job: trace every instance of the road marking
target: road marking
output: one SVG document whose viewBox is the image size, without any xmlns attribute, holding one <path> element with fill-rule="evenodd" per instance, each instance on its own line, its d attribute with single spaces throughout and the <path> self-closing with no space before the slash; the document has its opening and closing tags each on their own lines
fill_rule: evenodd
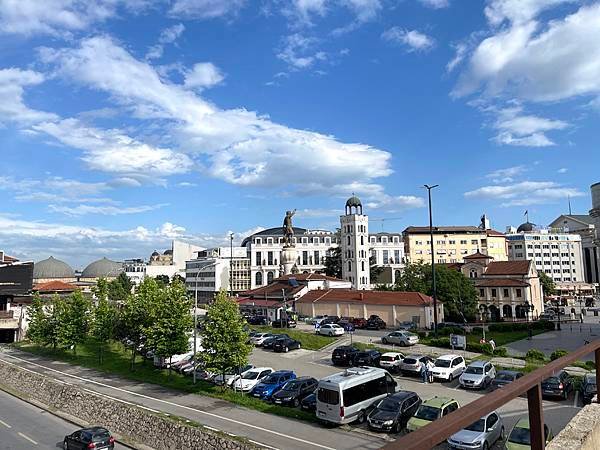
<svg viewBox="0 0 600 450">
<path fill-rule="evenodd" d="M 8 428 L 12 428 L 11 425 L 7 424 L 7 423 L 1 420 L 0 419 L 0 424 L 1 424 Z"/>
<path fill-rule="evenodd" d="M 38 445 L 38 443 L 24 434 L 20 432 L 16 433 L 23 438 L 27 440 L 33 444 L 36 445 Z"/>
<path fill-rule="evenodd" d="M 122 392 L 161 403 L 192 411 L 211 417 L 267 433 L 280 437 L 288 439 L 327 450 L 336 450 L 333 448 L 313 442 L 261 427 L 218 415 L 165 400 L 159 399 L 149 396 L 92 380 L 67 373 L 48 367 L 11 355 L 5 355 L 11 358 L 35 366 L 73 378 L 107 388 Z M 11 364 L 11 363 L 1 358 L 1 360 Z"/>
<path fill-rule="evenodd" d="M 261 447 L 273 450 L 279 450 L 278 448 L 267 445 L 257 441 L 251 440 L 249 439 L 248 441 L 257 445 Z"/>
</svg>

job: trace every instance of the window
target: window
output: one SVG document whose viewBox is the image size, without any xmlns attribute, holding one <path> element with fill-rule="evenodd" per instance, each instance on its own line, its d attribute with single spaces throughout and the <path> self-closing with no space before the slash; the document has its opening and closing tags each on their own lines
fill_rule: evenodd
<svg viewBox="0 0 600 450">
<path fill-rule="evenodd" d="M 497 297 L 497 290 L 496 288 L 492 288 L 491 290 L 492 292 L 492 296 L 493 298 Z"/>
<path fill-rule="evenodd" d="M 360 237 L 360 241 L 361 245 L 364 245 L 364 236 L 361 235 Z"/>
<path fill-rule="evenodd" d="M 267 264 L 269 265 L 273 265 L 273 252 L 271 251 L 270 250 L 267 254 Z"/>
<path fill-rule="evenodd" d="M 369 381 L 353 387 L 348 388 L 343 391 L 343 406 L 348 407 L 381 395 L 385 395 L 388 391 L 388 382 L 384 376 L 377 379 Z M 320 396 L 321 389 L 319 389 L 319 394 Z"/>
<path fill-rule="evenodd" d="M 257 252 L 256 253 L 256 265 L 259 266 L 262 264 L 262 256 L 260 251 L 259 251 Z"/>
<path fill-rule="evenodd" d="M 332 390 L 323 388 L 318 388 L 318 400 L 324 403 L 332 405 L 337 405 L 340 403 L 339 394 L 337 391 Z"/>
<path fill-rule="evenodd" d="M 445 241 L 443 240 L 437 240 L 436 243 L 438 245 L 445 245 Z"/>
<path fill-rule="evenodd" d="M 302 254 L 302 265 L 308 265 L 308 251 L 303 251 Z"/>
<path fill-rule="evenodd" d="M 313 255 L 314 259 L 314 264 L 317 265 L 321 263 L 320 258 L 320 254 L 318 250 L 316 252 L 315 250 Z"/>
<path fill-rule="evenodd" d="M 523 253 L 516 253 L 516 257 L 518 258 L 522 258 L 523 257 Z"/>
<path fill-rule="evenodd" d="M 478 273 L 476 269 L 471 269 L 469 275 L 470 278 L 476 278 L 478 277 Z"/>
<path fill-rule="evenodd" d="M 521 298 L 522 296 L 522 289 L 518 288 L 516 290 L 516 297 Z"/>
<path fill-rule="evenodd" d="M 479 296 L 481 297 L 485 297 L 485 293 L 484 289 L 479 289 Z"/>
<path fill-rule="evenodd" d="M 361 270 L 364 271 L 365 271 L 365 262 L 363 261 L 361 261 Z"/>
<path fill-rule="evenodd" d="M 270 270 L 267 274 L 267 284 L 269 284 L 273 282 L 274 277 L 274 273 L 271 271 Z"/>
<path fill-rule="evenodd" d="M 375 243 L 376 242 L 376 238 L 374 237 L 370 237 L 370 241 L 371 243 Z"/>
<path fill-rule="evenodd" d="M 461 240 L 460 243 L 462 245 L 467 245 L 467 240 Z"/>
<path fill-rule="evenodd" d="M 256 280 L 256 285 L 261 286 L 263 283 L 263 279 L 262 274 L 261 272 L 257 272 L 255 276 Z"/>
<path fill-rule="evenodd" d="M 488 429 L 493 427 L 498 421 L 498 416 L 495 414 L 491 414 L 488 418 L 486 428 Z"/>
<path fill-rule="evenodd" d="M 394 250 L 394 261 L 397 265 L 398 264 L 401 262 L 400 251 L 401 250 Z"/>
<path fill-rule="evenodd" d="M 471 240 L 471 244 L 474 245 L 478 245 L 479 241 L 477 240 Z"/>
<path fill-rule="evenodd" d="M 448 243 L 450 245 L 455 245 L 456 243 L 456 241 L 454 240 L 449 240 Z"/>
<path fill-rule="evenodd" d="M 271 238 L 267 238 L 267 244 L 268 244 L 272 245 L 273 243 L 273 239 Z"/>
<path fill-rule="evenodd" d="M 389 264 L 389 251 L 387 250 L 383 250 L 383 264 Z"/>
<path fill-rule="evenodd" d="M 509 296 L 509 289 L 505 289 L 507 288 L 503 289 L 503 296 L 506 298 L 510 297 Z"/>
<path fill-rule="evenodd" d="M 348 261 L 348 271 L 352 271 L 352 262 L 350 261 Z"/>
<path fill-rule="evenodd" d="M 351 245 L 351 238 L 348 234 L 347 239 L 347 244 L 348 246 Z"/>
</svg>

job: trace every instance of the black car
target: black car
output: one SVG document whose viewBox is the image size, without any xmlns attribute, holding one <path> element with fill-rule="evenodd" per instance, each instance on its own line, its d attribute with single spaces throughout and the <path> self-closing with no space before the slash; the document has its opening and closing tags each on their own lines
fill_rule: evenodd
<svg viewBox="0 0 600 450">
<path fill-rule="evenodd" d="M 295 328 L 297 325 L 296 321 L 290 318 L 286 318 L 288 319 L 276 320 L 272 321 L 271 326 L 274 328 Z"/>
<path fill-rule="evenodd" d="M 596 376 L 592 374 L 586 374 L 583 379 L 581 385 L 581 393 L 584 404 L 591 403 L 592 399 L 597 393 Z"/>
<path fill-rule="evenodd" d="M 384 329 L 386 328 L 386 324 L 379 316 L 373 315 L 372 314 L 367 321 L 366 328 L 372 330 L 377 330 Z"/>
<path fill-rule="evenodd" d="M 310 394 L 304 398 L 301 402 L 301 409 L 306 411 L 315 412 L 316 410 L 316 405 L 317 401 L 315 392 L 311 393 L 313 394 Z"/>
<path fill-rule="evenodd" d="M 288 338 L 290 337 L 286 334 L 277 334 L 265 339 L 262 344 L 263 349 L 272 349 L 275 342 L 277 340 L 284 337 Z"/>
<path fill-rule="evenodd" d="M 543 397 L 560 397 L 563 399 L 567 399 L 570 392 L 574 390 L 574 385 L 572 377 L 565 371 L 561 369 L 557 374 L 542 381 L 541 386 Z"/>
<path fill-rule="evenodd" d="M 304 398 L 312 394 L 315 390 L 319 381 L 311 377 L 300 377 L 286 383 L 283 387 L 272 395 L 271 400 L 274 404 L 298 407 Z"/>
<path fill-rule="evenodd" d="M 378 367 L 379 365 L 381 354 L 378 350 L 367 350 L 365 351 L 358 352 L 355 356 L 353 361 L 353 365 L 358 366 L 369 366 Z"/>
<path fill-rule="evenodd" d="M 115 440 L 109 431 L 101 427 L 92 427 L 81 429 L 69 435 L 65 436 L 63 443 L 63 449 L 68 450 L 99 449 L 113 449 Z"/>
<path fill-rule="evenodd" d="M 253 316 L 250 316 L 247 320 L 248 324 L 255 325 L 268 325 L 268 320 L 267 316 L 257 315 Z"/>
<path fill-rule="evenodd" d="M 331 324 L 337 324 L 340 320 L 341 319 L 337 316 L 327 316 L 327 317 L 323 319 L 320 323 L 320 325 Z"/>
<path fill-rule="evenodd" d="M 520 372 L 507 370 L 501 370 L 496 373 L 496 377 L 492 380 L 491 387 L 492 390 L 503 387 L 522 377 L 524 375 Z"/>
<path fill-rule="evenodd" d="M 400 391 L 389 395 L 377 403 L 372 411 L 368 415 L 367 420 L 369 428 L 373 430 L 398 433 L 405 427 L 407 422 L 416 412 L 422 402 L 421 398 L 414 392 L 408 391 Z"/>
<path fill-rule="evenodd" d="M 300 349 L 301 345 L 299 341 L 288 337 L 284 337 L 275 340 L 272 347 L 275 352 L 287 352 L 294 349 Z"/>
<path fill-rule="evenodd" d="M 351 366 L 353 363 L 355 355 L 361 351 L 355 347 L 349 346 L 341 346 L 336 348 L 335 348 L 332 354 L 332 363 L 335 365 Z"/>
</svg>

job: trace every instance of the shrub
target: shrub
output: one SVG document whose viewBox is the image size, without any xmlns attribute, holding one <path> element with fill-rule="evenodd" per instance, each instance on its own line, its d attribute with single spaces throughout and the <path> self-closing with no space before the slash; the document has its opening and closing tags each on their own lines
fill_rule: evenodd
<svg viewBox="0 0 600 450">
<path fill-rule="evenodd" d="M 480 344 L 482 343 L 469 343 L 468 341 L 466 350 L 472 352 L 481 353 L 492 356 L 493 355 L 492 346 L 488 343 Z"/>
<path fill-rule="evenodd" d="M 507 357 L 508 355 L 507 349 L 504 347 L 498 347 L 494 350 L 494 354 L 493 356 L 503 357 Z"/>
<path fill-rule="evenodd" d="M 563 349 L 558 349 L 553 352 L 552 353 L 550 357 L 551 361 L 553 361 L 567 355 L 568 353 L 569 352 Z"/>
<path fill-rule="evenodd" d="M 443 338 L 439 338 L 435 339 L 435 338 L 429 340 L 429 345 L 432 346 L 437 347 L 450 348 L 450 340 L 451 339 L 442 337 Z"/>
<path fill-rule="evenodd" d="M 457 327 L 443 327 L 438 329 L 438 335 L 444 336 L 448 336 L 451 334 L 464 334 L 464 332 L 461 328 Z"/>
<path fill-rule="evenodd" d="M 545 360 L 545 356 L 544 353 L 536 349 L 532 349 L 528 350 L 525 356 L 527 360 L 537 360 L 541 361 Z"/>
</svg>

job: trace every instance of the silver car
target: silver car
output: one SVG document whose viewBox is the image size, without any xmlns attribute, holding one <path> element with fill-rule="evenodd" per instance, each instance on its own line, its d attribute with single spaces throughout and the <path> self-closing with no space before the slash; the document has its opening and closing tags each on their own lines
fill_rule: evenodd
<svg viewBox="0 0 600 450">
<path fill-rule="evenodd" d="M 407 375 L 419 375 L 421 371 L 421 367 L 422 363 L 433 362 L 433 360 L 431 357 L 424 355 L 410 355 L 405 357 L 400 365 L 400 370 L 402 374 Z"/>
<path fill-rule="evenodd" d="M 447 442 L 451 448 L 465 450 L 486 450 L 492 448 L 498 440 L 504 440 L 505 434 L 505 430 L 503 420 L 496 411 L 494 411 L 483 417 L 469 426 L 448 438 Z"/>
<path fill-rule="evenodd" d="M 472 362 L 460 376 L 459 381 L 462 388 L 469 389 L 484 389 L 491 384 L 496 375 L 495 367 L 488 361 L 477 360 Z"/>
<path fill-rule="evenodd" d="M 390 333 L 381 339 L 383 344 L 393 344 L 403 346 L 409 346 L 417 344 L 419 342 L 419 338 L 417 335 L 404 330 L 399 330 Z"/>
</svg>

